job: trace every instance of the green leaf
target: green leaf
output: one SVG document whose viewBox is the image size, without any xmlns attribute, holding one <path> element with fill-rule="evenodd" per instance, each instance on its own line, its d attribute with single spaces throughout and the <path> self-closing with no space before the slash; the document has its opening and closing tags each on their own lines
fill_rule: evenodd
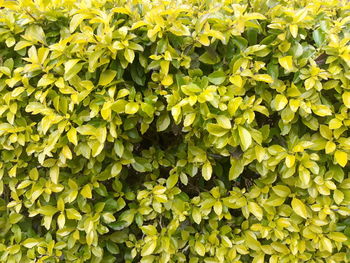
<svg viewBox="0 0 350 263">
<path fill-rule="evenodd" d="M 242 172 L 243 172 L 244 168 L 244 166 L 242 162 L 242 159 L 236 160 L 238 159 L 232 158 L 231 159 L 231 166 L 229 172 L 229 180 L 234 180 L 239 177 Z"/>
<path fill-rule="evenodd" d="M 217 63 L 221 60 L 220 59 L 217 55 L 216 53 L 209 52 L 205 52 L 199 57 L 199 61 L 203 62 L 203 63 L 212 65 Z"/>
<path fill-rule="evenodd" d="M 313 40 L 314 40 L 318 48 L 319 47 L 325 42 L 325 34 L 321 28 L 317 28 L 319 29 L 314 30 L 312 36 L 313 36 Z"/>
<path fill-rule="evenodd" d="M 157 125 L 157 131 L 163 131 L 167 129 L 170 124 L 170 119 L 168 113 L 164 113 L 160 115 L 160 116 L 157 120 L 156 127 Z"/>
<path fill-rule="evenodd" d="M 216 85 L 220 85 L 221 84 L 225 81 L 226 77 L 225 73 L 223 71 L 219 70 L 220 71 L 211 72 L 213 73 L 209 74 L 208 78 L 210 82 Z"/>
</svg>

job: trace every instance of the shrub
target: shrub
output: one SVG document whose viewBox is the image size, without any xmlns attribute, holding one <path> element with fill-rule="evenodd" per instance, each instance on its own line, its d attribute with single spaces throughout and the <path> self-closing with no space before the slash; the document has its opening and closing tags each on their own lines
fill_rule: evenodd
<svg viewBox="0 0 350 263">
<path fill-rule="evenodd" d="M 159 262 L 219 263 L 224 262 L 282 263 L 291 262 L 350 262 L 350 184 L 348 158 L 350 151 L 349 127 L 350 123 L 350 3 L 344 0 L 292 0 L 210 1 L 188 0 L 170 1 L 114 0 L 22 0 L 14 1 L 0 0 L 0 225 L 0 262 L 140 262 L 144 263 Z"/>
</svg>

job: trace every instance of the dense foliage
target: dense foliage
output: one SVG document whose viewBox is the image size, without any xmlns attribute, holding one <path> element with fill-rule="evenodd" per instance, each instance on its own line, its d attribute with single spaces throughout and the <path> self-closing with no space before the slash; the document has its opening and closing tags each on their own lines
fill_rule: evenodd
<svg viewBox="0 0 350 263">
<path fill-rule="evenodd" d="M 223 1 L 183 0 L 118 0 L 0 0 L 0 262 L 12 263 L 43 262 L 161 262 L 217 263 L 230 262 L 277 263 L 296 262 L 350 262 L 350 183 L 348 159 L 350 152 L 350 2 L 345 0 L 229 0 Z"/>
</svg>

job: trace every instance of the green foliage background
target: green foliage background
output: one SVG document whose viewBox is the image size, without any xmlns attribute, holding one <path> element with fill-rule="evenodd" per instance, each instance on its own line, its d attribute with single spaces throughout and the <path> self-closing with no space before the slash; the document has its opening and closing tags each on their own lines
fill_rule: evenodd
<svg viewBox="0 0 350 263">
<path fill-rule="evenodd" d="M 345 0 L 241 1 L 237 0 L 215 1 L 183 0 L 175 1 L 51 0 L 0 1 L 0 262 L 14 263 L 43 262 L 191 262 L 219 263 L 226 262 L 280 263 L 293 262 L 350 262 L 350 184 L 348 160 L 350 151 L 350 44 L 350 3 Z"/>
</svg>

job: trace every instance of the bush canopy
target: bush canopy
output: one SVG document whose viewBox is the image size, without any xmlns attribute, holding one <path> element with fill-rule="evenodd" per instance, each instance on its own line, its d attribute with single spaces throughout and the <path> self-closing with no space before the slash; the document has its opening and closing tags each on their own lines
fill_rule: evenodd
<svg viewBox="0 0 350 263">
<path fill-rule="evenodd" d="M 350 152 L 350 2 L 346 0 L 216 0 L 51 0 L 0 0 L 0 262 L 13 263 L 89 262 L 194 263 L 248 263 L 350 262 L 350 182 L 348 161 Z"/>
</svg>

